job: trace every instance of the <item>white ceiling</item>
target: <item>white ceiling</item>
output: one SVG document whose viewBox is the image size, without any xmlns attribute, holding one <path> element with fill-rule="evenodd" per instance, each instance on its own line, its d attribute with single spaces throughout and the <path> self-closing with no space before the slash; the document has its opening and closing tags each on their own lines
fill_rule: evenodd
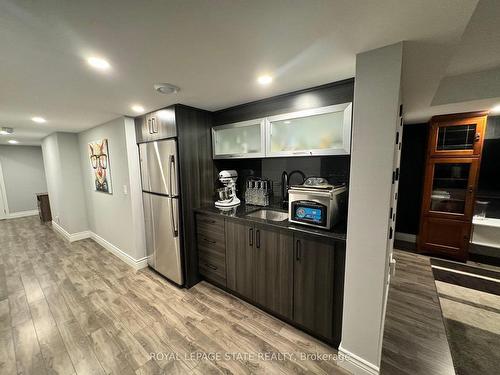
<svg viewBox="0 0 500 375">
<path fill-rule="evenodd" d="M 484 29 L 467 26 L 479 0 L 323 0 L 259 0 L 249 1 L 227 0 L 197 0 L 141 1 L 133 0 L 37 1 L 1 0 L 0 7 L 0 125 L 15 128 L 15 137 L 23 144 L 35 144 L 53 131 L 79 132 L 122 115 L 136 115 L 130 111 L 130 104 L 138 103 L 150 110 L 178 102 L 210 110 L 214 110 L 282 93 L 335 81 L 354 76 L 355 54 L 403 40 L 409 41 L 405 48 L 412 60 L 406 64 L 404 93 L 410 120 L 416 121 L 427 115 L 442 76 L 468 73 L 473 69 L 490 68 L 498 62 L 498 48 L 483 65 L 474 59 L 456 54 L 456 48 L 461 42 L 473 49 L 481 39 Z M 89 56 L 105 57 L 113 66 L 108 74 L 92 70 L 84 61 Z M 181 93 L 168 96 L 157 94 L 152 87 L 155 82 L 170 82 L 181 87 Z M 269 87 L 261 87 L 256 82 L 256 75 L 267 71 L 276 77 Z M 29 119 L 34 116 L 44 116 L 48 122 L 39 126 Z M 462 39 L 466 26 L 470 33 L 469 39 Z M 439 58 L 427 55 L 427 51 L 434 51 Z M 0 136 L 0 143 L 4 143 L 9 137 Z"/>
</svg>

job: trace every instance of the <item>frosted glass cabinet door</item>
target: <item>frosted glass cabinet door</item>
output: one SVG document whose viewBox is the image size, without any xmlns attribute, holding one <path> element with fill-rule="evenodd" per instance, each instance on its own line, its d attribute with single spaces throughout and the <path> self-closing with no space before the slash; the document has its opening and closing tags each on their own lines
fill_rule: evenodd
<svg viewBox="0 0 500 375">
<path fill-rule="evenodd" d="M 266 155 L 269 157 L 284 156 L 329 155 L 350 154 L 351 122 L 351 103 L 344 104 L 336 105 L 275 116 L 267 118 L 268 138 Z"/>
<path fill-rule="evenodd" d="M 263 157 L 265 153 L 264 121 L 263 119 L 242 122 L 218 126 L 212 128 L 212 146 L 214 159 L 235 158 L 248 158 Z"/>
</svg>

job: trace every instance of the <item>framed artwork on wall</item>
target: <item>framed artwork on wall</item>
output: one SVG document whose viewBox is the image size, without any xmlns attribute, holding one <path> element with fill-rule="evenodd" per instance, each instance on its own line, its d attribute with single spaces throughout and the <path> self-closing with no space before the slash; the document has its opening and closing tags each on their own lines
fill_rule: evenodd
<svg viewBox="0 0 500 375">
<path fill-rule="evenodd" d="M 112 194 L 112 188 L 111 173 L 109 157 L 108 141 L 106 138 L 101 140 L 88 143 L 89 149 L 89 156 L 91 167 L 93 186 L 95 191 L 110 194 Z"/>
</svg>

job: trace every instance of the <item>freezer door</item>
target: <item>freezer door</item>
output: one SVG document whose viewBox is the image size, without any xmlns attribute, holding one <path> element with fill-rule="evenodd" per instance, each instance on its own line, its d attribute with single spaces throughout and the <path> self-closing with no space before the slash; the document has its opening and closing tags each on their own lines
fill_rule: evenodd
<svg viewBox="0 0 500 375">
<path fill-rule="evenodd" d="M 148 193 L 143 193 L 143 199 L 144 211 L 145 223 L 146 245 L 146 249 L 147 261 L 148 265 L 154 268 L 156 267 L 155 263 L 154 240 L 154 233 L 153 214 L 151 200 L 152 195 Z"/>
<path fill-rule="evenodd" d="M 180 240 L 179 231 L 179 204 L 178 199 L 151 194 L 151 207 L 153 214 L 153 236 L 155 264 L 153 268 L 160 273 L 172 281 L 180 285 L 183 285 L 183 276 L 181 258 Z"/>
<path fill-rule="evenodd" d="M 174 196 L 178 196 L 178 182 L 177 149 L 175 140 L 164 140 L 141 144 L 144 145 L 141 151 L 142 167 L 147 168 L 143 175 L 143 190 L 165 195 Z"/>
</svg>

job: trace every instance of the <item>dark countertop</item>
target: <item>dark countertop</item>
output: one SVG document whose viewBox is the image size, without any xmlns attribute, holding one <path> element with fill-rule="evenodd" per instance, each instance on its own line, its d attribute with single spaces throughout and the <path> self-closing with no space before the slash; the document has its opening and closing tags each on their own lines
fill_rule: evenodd
<svg viewBox="0 0 500 375">
<path fill-rule="evenodd" d="M 275 221 L 245 216 L 248 214 L 261 209 L 269 209 L 283 212 L 287 212 L 278 205 L 274 205 L 267 207 L 262 207 L 242 204 L 232 209 L 224 211 L 217 208 L 214 204 L 202 206 L 193 210 L 196 212 L 221 216 L 227 219 L 238 221 L 252 222 L 254 223 L 267 225 L 272 227 L 294 231 L 306 234 L 328 238 L 340 241 L 346 241 L 346 227 L 345 223 L 340 223 L 336 225 L 330 230 L 320 229 L 298 224 L 291 224 L 288 220 L 280 221 Z"/>
</svg>

